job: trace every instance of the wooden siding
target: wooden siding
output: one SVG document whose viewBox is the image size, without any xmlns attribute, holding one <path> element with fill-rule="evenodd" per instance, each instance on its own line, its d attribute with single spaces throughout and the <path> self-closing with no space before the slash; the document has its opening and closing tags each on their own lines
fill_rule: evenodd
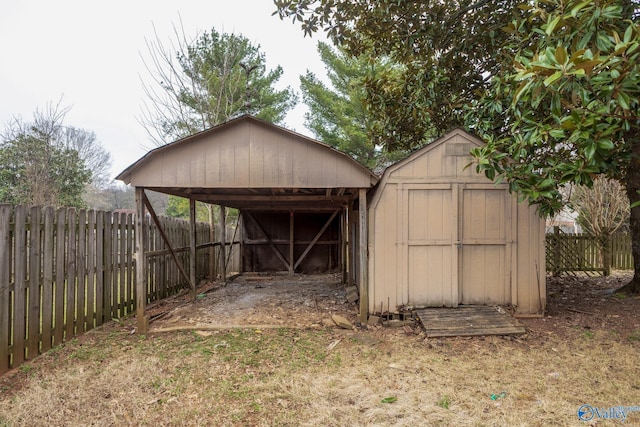
<svg viewBox="0 0 640 427">
<path fill-rule="evenodd" d="M 221 126 L 152 151 L 120 174 L 118 178 L 137 187 L 198 188 L 368 188 L 377 180 L 373 174 L 346 155 L 316 141 L 263 122 L 246 117 L 226 126 Z"/>
<path fill-rule="evenodd" d="M 514 304 L 520 313 L 539 313 L 545 308 L 544 222 L 531 207 L 518 203 L 515 197 L 509 194 L 506 184 L 496 185 L 467 165 L 472 161 L 469 151 L 473 146 L 480 146 L 483 142 L 461 130 L 456 130 L 388 168 L 371 198 L 369 231 L 370 273 L 369 311 L 373 313 L 396 312 L 404 307 L 454 307 L 460 304 Z"/>
</svg>

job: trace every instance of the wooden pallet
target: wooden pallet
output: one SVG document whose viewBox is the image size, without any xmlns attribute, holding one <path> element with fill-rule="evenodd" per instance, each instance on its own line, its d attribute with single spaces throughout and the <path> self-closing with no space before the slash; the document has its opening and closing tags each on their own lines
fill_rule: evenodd
<svg viewBox="0 0 640 427">
<path fill-rule="evenodd" d="M 456 308 L 429 308 L 416 310 L 417 315 L 426 331 L 428 337 L 467 336 L 498 335 L 515 335 L 527 333 L 525 327 L 516 319 L 504 311 L 500 312 L 497 308 L 488 306 L 460 306 Z"/>
</svg>

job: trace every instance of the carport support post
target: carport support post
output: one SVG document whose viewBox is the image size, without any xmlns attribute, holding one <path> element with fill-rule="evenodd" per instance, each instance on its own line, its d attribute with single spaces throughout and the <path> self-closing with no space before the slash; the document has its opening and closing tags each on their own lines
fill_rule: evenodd
<svg viewBox="0 0 640 427">
<path fill-rule="evenodd" d="M 224 205 L 220 205 L 221 227 L 221 234 L 220 238 L 221 242 L 220 250 L 221 264 L 221 278 L 222 282 L 226 282 L 226 208 Z"/>
<path fill-rule="evenodd" d="M 136 302 L 137 334 L 146 334 L 148 327 L 148 320 L 145 313 L 146 306 L 147 292 L 146 259 L 144 244 L 145 239 L 144 226 L 145 213 L 144 196 L 144 188 L 135 187 L 136 217 L 135 215 L 135 250 L 136 272 Z"/>
<path fill-rule="evenodd" d="M 361 188 L 359 191 L 359 273 L 359 287 L 360 291 L 359 295 L 360 301 L 360 314 L 359 319 L 361 323 L 366 323 L 368 315 L 368 277 L 367 273 L 368 265 L 368 253 L 367 255 L 368 246 L 367 231 L 368 233 L 367 214 L 367 210 L 366 189 Z"/>
<path fill-rule="evenodd" d="M 214 206 L 208 203 L 207 208 L 209 216 L 209 240 L 211 244 L 209 251 L 209 280 L 215 281 L 216 268 L 215 263 L 215 247 L 214 243 L 216 238 L 215 227 L 215 219 Z"/>
<path fill-rule="evenodd" d="M 347 225 L 348 218 L 347 214 L 348 210 L 348 206 L 344 206 L 343 209 L 340 225 L 341 229 L 340 233 L 341 243 L 341 250 L 340 254 L 341 258 L 342 274 L 342 284 L 345 285 L 348 281 L 347 275 L 348 271 L 347 261 L 348 257 L 347 253 L 348 249 L 347 245 L 348 223 Z"/>
<path fill-rule="evenodd" d="M 294 214 L 293 210 L 290 210 L 290 217 L 289 248 L 289 275 L 293 275 L 295 266 L 294 265 L 295 262 L 294 257 Z"/>
<path fill-rule="evenodd" d="M 190 199 L 190 277 L 192 297 L 195 302 L 196 296 L 196 230 L 196 203 L 194 199 Z"/>
</svg>

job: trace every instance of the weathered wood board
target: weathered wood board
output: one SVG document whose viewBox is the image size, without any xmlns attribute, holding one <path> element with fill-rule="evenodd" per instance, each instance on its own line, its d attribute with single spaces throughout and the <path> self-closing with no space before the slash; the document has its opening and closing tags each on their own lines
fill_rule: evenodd
<svg viewBox="0 0 640 427">
<path fill-rule="evenodd" d="M 415 311 L 426 332 L 428 337 L 467 336 L 496 335 L 515 335 L 527 333 L 525 327 L 516 319 L 507 313 L 498 311 L 495 307 L 487 306 L 460 306 L 456 308 L 428 308 Z"/>
</svg>

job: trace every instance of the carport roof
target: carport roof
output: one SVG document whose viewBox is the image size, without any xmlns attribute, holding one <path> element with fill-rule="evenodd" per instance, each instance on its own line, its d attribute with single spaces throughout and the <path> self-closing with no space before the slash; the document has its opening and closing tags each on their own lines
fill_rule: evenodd
<svg viewBox="0 0 640 427">
<path fill-rule="evenodd" d="M 343 205 L 357 197 L 359 189 L 369 189 L 378 182 L 379 178 L 369 170 L 347 155 L 325 144 L 297 133 L 250 116 L 242 116 L 212 128 L 152 150 L 119 174 L 116 178 L 134 186 L 206 202 L 241 208 L 253 207 L 268 208 L 329 208 Z"/>
</svg>

